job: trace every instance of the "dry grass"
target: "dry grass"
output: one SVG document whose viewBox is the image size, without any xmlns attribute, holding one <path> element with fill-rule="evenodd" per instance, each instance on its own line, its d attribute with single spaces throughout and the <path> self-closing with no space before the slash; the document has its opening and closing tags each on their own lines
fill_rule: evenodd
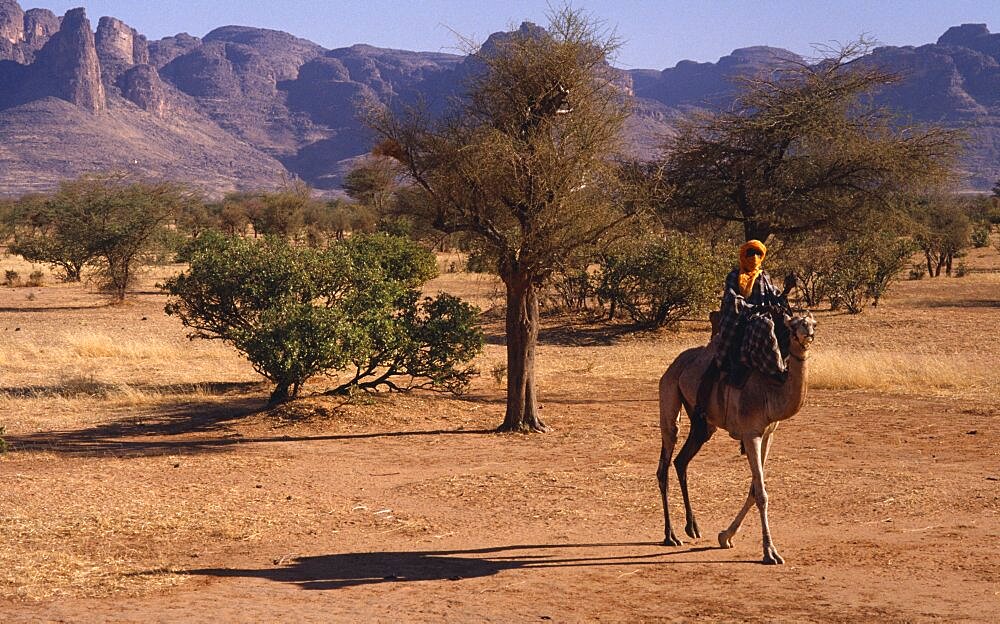
<svg viewBox="0 0 1000 624">
<path fill-rule="evenodd" d="M 45 283 L 51 283 L 57 280 L 56 274 L 49 265 L 29 262 L 19 255 L 12 255 L 4 253 L 0 258 L 0 276 L 6 271 L 11 270 L 16 271 L 24 278 L 34 271 L 41 271 L 45 277 Z"/>
<path fill-rule="evenodd" d="M 188 353 L 178 345 L 166 343 L 160 338 L 155 336 L 147 336 L 140 338 L 120 338 L 101 332 L 66 332 L 61 339 L 68 347 L 70 352 L 82 358 L 113 358 L 129 361 L 149 360 L 174 361 L 184 360 Z"/>
<path fill-rule="evenodd" d="M 918 395 L 932 391 L 950 390 L 993 389 L 1000 387 L 1000 380 L 995 369 L 987 362 L 966 359 L 957 355 L 928 355 L 892 353 L 869 351 L 837 351 L 825 352 L 819 351 L 810 360 L 809 379 L 810 387 L 818 389 L 845 390 L 876 390 L 909 393 Z"/>
</svg>

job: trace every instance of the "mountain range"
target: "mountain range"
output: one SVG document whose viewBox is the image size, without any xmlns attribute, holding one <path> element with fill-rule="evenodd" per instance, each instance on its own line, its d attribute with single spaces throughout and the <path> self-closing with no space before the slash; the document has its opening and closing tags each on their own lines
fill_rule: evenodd
<svg viewBox="0 0 1000 624">
<path fill-rule="evenodd" d="M 61 180 L 94 170 L 133 170 L 150 177 L 183 180 L 216 195 L 230 191 L 277 187 L 298 178 L 319 189 L 335 194 L 346 171 L 371 149 L 372 137 L 358 118 L 354 105 L 362 97 L 394 105 L 423 101 L 439 109 L 460 92 L 471 65 L 466 56 L 388 49 L 359 45 L 331 50 L 281 31 L 226 25 L 200 38 L 183 33 L 153 42 L 117 18 L 102 16 L 94 30 L 83 9 L 72 9 L 60 18 L 44 8 L 23 11 L 16 0 L 0 0 L 0 196 L 51 189 Z M 951 27 L 932 45 L 875 48 L 866 58 L 904 77 L 902 82 L 878 94 L 876 99 L 909 120 L 965 128 L 969 139 L 961 164 L 966 189 L 988 189 L 1000 176 L 1000 34 L 991 34 L 984 23 Z M 634 110 L 625 130 L 625 145 L 634 156 L 651 157 L 679 118 L 696 110 L 725 106 L 736 94 L 733 79 L 801 58 L 786 50 L 762 46 L 738 49 L 714 63 L 684 61 L 664 70 L 621 70 L 621 81 L 634 97 Z"/>
</svg>

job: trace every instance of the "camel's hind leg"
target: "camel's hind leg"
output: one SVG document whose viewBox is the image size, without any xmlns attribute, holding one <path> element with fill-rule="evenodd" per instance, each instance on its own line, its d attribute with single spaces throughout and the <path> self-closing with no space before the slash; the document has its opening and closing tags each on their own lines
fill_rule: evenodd
<svg viewBox="0 0 1000 624">
<path fill-rule="evenodd" d="M 678 546 L 683 543 L 676 537 L 671 527 L 668 500 L 668 478 L 670 461 L 672 457 L 678 434 L 678 425 L 681 402 L 680 392 L 674 379 L 665 374 L 660 382 L 659 399 L 661 439 L 661 451 L 657 472 L 657 476 L 664 516 L 664 545 L 673 546 Z"/>
<path fill-rule="evenodd" d="M 685 405 L 691 421 L 691 427 L 685 443 L 674 461 L 674 465 L 677 472 L 685 507 L 686 523 L 685 531 L 691 538 L 700 538 L 701 536 L 691 505 L 688 491 L 687 470 L 689 463 L 714 433 L 717 428 L 711 425 L 702 417 L 693 416 L 693 410 Z"/>
</svg>

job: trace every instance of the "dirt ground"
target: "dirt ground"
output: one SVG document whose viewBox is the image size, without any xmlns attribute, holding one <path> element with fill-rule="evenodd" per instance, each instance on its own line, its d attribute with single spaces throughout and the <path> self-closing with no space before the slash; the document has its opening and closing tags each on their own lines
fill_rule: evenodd
<svg viewBox="0 0 1000 624">
<path fill-rule="evenodd" d="M 707 323 L 689 322 L 676 332 L 619 336 L 596 328 L 570 332 L 559 319 L 548 319 L 539 354 L 542 412 L 554 432 L 531 436 L 493 434 L 503 415 L 502 387 L 493 376 L 504 354 L 496 318 L 488 318 L 489 345 L 479 364 L 484 373 L 461 399 L 425 394 L 345 400 L 315 397 L 266 411 L 267 386 L 224 344 L 185 341 L 183 327 L 162 314 L 164 299 L 151 285 L 122 307 L 106 307 L 87 286 L 0 289 L 0 420 L 12 449 L 0 458 L 0 622 L 578 622 L 583 621 L 1000 622 L 1000 366 L 1000 257 L 995 250 L 974 250 L 967 261 L 975 271 L 967 277 L 900 282 L 884 305 L 858 316 L 820 311 L 809 400 L 802 412 L 779 428 L 767 469 L 772 531 L 786 566 L 761 566 L 760 524 L 752 512 L 731 551 L 718 548 L 715 535 L 728 524 L 745 497 L 750 471 L 735 442 L 718 433 L 691 465 L 692 498 L 705 537 L 666 548 L 655 475 L 659 444 L 655 382 L 677 352 L 707 339 Z M 448 273 L 434 285 L 490 305 L 496 288 L 488 278 Z M 679 521 L 684 514 L 673 477 L 673 515 Z"/>
</svg>

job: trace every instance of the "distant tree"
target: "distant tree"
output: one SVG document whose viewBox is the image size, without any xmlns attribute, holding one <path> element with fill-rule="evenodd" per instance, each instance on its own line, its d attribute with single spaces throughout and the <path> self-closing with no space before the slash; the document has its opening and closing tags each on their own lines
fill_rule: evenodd
<svg viewBox="0 0 1000 624">
<path fill-rule="evenodd" d="M 508 378 L 506 412 L 500 431 L 546 431 L 538 410 L 535 357 L 539 325 L 539 289 L 559 266 L 582 248 L 606 241 L 629 216 L 615 200 L 618 169 L 612 161 L 627 112 L 625 93 L 617 84 L 618 74 L 607 62 L 618 43 L 578 10 L 555 10 L 547 30 L 525 28 L 490 41 L 471 56 L 475 67 L 465 98 L 441 119 L 433 120 L 419 110 L 397 115 L 383 109 L 371 114 L 369 125 L 384 139 L 378 153 L 397 159 L 421 200 L 411 203 L 416 213 L 444 233 L 469 232 L 492 261 L 506 288 L 506 337 Z"/>
<path fill-rule="evenodd" d="M 718 289 L 729 267 L 705 245 L 696 239 L 674 234 L 635 242 L 624 243 L 600 256 L 598 272 L 594 279 L 596 295 L 607 308 L 611 319 L 620 311 L 634 322 L 645 327 L 661 327 L 675 323 L 718 304 Z"/>
<path fill-rule="evenodd" d="M 997 180 L 999 181 L 995 182 L 991 190 L 993 196 L 999 198 L 1000 198 L 1000 180 Z"/>
<path fill-rule="evenodd" d="M 250 221 L 248 212 L 245 203 L 246 199 L 240 197 L 228 196 L 219 208 L 218 217 L 218 221 L 221 231 L 233 236 L 241 236 L 245 234 Z"/>
<path fill-rule="evenodd" d="M 304 226 L 305 212 L 312 202 L 311 190 L 306 184 L 298 183 L 277 192 L 260 194 L 250 205 L 252 209 L 247 211 L 256 236 L 266 235 L 278 236 L 290 239 L 294 238 L 300 233 Z"/>
<path fill-rule="evenodd" d="M 11 252 L 22 256 L 29 261 L 46 263 L 62 271 L 61 280 L 68 282 L 79 282 L 85 267 L 99 256 L 99 250 L 94 247 L 80 228 L 79 220 L 62 213 L 62 207 L 52 201 L 52 197 L 41 195 L 29 195 L 19 199 L 7 217 L 12 240 L 8 248 Z"/>
<path fill-rule="evenodd" d="M 895 83 L 898 78 L 859 58 L 869 47 L 863 42 L 850 45 L 816 64 L 788 63 L 772 74 L 743 81 L 741 93 L 731 108 L 719 113 L 693 116 L 666 145 L 666 156 L 658 172 L 663 198 L 660 206 L 667 220 L 685 229 L 709 221 L 739 223 L 746 239 L 766 240 L 772 235 L 800 234 L 856 218 L 867 207 L 883 205 L 900 190 L 935 184 L 947 179 L 960 134 L 941 128 L 901 127 L 891 114 L 870 104 L 870 95 L 878 88 Z"/>
<path fill-rule="evenodd" d="M 43 199 L 34 197 L 22 215 L 24 231 L 15 235 L 15 242 L 11 249 L 30 260 L 53 264 L 62 268 L 68 280 L 78 280 L 84 266 L 89 263 L 98 267 L 102 287 L 118 301 L 123 300 L 138 267 L 157 241 L 160 229 L 176 216 L 189 199 L 184 189 L 170 183 L 136 182 L 119 174 L 85 176 L 62 184 L 56 193 Z"/>
<path fill-rule="evenodd" d="M 374 156 L 364 161 L 351 170 L 345 177 L 342 187 L 349 197 L 374 209 L 378 215 L 382 215 L 386 213 L 395 194 L 399 187 L 398 179 L 400 175 L 399 167 L 397 163 L 389 158 L 382 156 Z"/>
<path fill-rule="evenodd" d="M 222 204 L 212 203 L 193 199 L 181 207 L 179 214 L 176 217 L 176 227 L 178 231 L 189 236 L 197 237 L 200 233 L 209 229 L 216 229 L 220 228 L 219 215 L 222 208 Z"/>
<path fill-rule="evenodd" d="M 910 213 L 916 227 L 915 238 L 919 248 L 924 252 L 929 277 L 939 277 L 943 268 L 947 275 L 951 277 L 954 258 L 963 252 L 971 243 L 972 225 L 965 211 L 945 196 L 931 196 L 913 202 L 910 207 Z"/>
</svg>

